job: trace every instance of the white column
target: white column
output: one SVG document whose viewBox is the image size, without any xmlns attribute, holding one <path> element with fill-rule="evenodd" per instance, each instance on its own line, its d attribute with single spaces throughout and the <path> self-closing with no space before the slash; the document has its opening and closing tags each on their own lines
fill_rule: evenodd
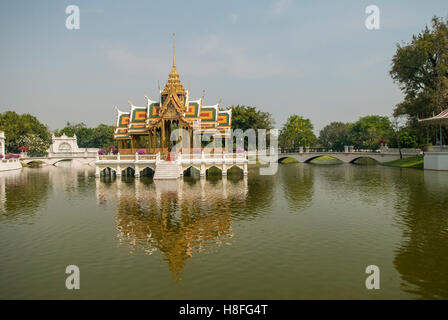
<svg viewBox="0 0 448 320">
<path fill-rule="evenodd" d="M 201 176 L 205 176 L 206 172 L 205 168 L 205 164 L 203 163 L 201 163 L 200 177 Z"/>
</svg>

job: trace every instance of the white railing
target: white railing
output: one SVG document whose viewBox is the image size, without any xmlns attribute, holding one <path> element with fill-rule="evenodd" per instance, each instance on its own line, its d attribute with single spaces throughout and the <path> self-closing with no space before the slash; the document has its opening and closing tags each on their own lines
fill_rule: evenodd
<svg viewBox="0 0 448 320">
<path fill-rule="evenodd" d="M 442 149 L 441 151 L 440 145 L 434 145 L 432 146 L 428 146 L 428 152 L 448 152 L 448 145 L 442 145 Z"/>
<path fill-rule="evenodd" d="M 235 162 L 242 163 L 246 161 L 248 156 L 247 152 L 235 153 L 219 153 L 211 154 L 202 152 L 202 153 L 187 154 L 177 153 L 172 156 L 170 160 L 180 163 L 178 164 L 201 163 L 231 163 Z M 162 155 L 159 153 L 153 154 L 141 155 L 137 154 L 133 155 L 97 155 L 97 161 L 99 162 L 104 161 L 111 162 L 132 162 L 141 163 L 148 162 L 157 164 L 162 161 L 166 159 L 166 155 Z"/>
</svg>

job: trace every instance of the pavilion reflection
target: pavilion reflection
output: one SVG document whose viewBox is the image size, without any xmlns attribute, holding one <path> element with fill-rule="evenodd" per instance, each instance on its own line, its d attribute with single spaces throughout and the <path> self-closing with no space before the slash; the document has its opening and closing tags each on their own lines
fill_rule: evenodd
<svg viewBox="0 0 448 320">
<path fill-rule="evenodd" d="M 113 184 L 97 180 L 97 199 L 100 204 L 106 204 L 111 200 L 111 188 L 115 188 L 115 195 L 118 202 L 115 222 L 118 233 L 117 237 L 119 244 L 127 244 L 131 251 L 142 250 L 147 254 L 151 254 L 157 251 L 164 256 L 163 260 L 167 262 L 175 282 L 182 279 L 182 272 L 188 259 L 192 257 L 195 253 L 212 250 L 220 245 L 228 243 L 233 236 L 232 223 L 232 209 L 235 204 L 239 207 L 245 206 L 247 191 L 247 177 L 235 180 L 224 177 L 218 180 L 208 179 L 191 179 L 167 181 L 156 181 L 148 179 L 116 179 Z"/>
</svg>

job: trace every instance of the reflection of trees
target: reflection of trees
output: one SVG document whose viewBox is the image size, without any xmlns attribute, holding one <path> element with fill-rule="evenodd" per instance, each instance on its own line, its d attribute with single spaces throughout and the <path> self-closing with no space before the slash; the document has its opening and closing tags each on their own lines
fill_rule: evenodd
<svg viewBox="0 0 448 320">
<path fill-rule="evenodd" d="M 49 171 L 28 169 L 30 170 L 6 172 L 0 173 L 0 220 L 18 219 L 17 218 L 25 219 L 32 215 L 35 211 L 39 209 L 41 203 L 46 201 L 50 183 Z"/>
<path fill-rule="evenodd" d="M 282 166 L 280 171 L 282 182 L 282 189 L 290 207 L 297 209 L 306 207 L 310 204 L 314 193 L 314 171 L 312 166 L 308 164 L 288 164 L 279 166 Z"/>
<path fill-rule="evenodd" d="M 320 166 L 319 169 L 314 171 L 315 178 L 319 184 L 319 189 L 323 192 L 328 192 L 337 196 L 337 198 L 349 202 L 355 198 L 360 200 L 362 203 L 370 205 L 377 205 L 379 201 L 385 196 L 395 194 L 395 182 L 400 181 L 402 173 L 400 169 L 381 166 L 359 166 L 351 164 L 341 164 L 343 165 Z"/>
<path fill-rule="evenodd" d="M 255 167 L 248 170 L 257 170 L 247 178 L 245 189 L 246 187 L 247 193 L 246 201 L 244 207 L 239 207 L 237 203 L 234 204 L 234 218 L 240 220 L 253 219 L 264 212 L 271 212 L 265 209 L 270 208 L 275 195 L 275 184 L 276 175 L 259 175 L 258 172 L 259 168 Z M 231 185 L 236 180 L 229 180 Z"/>
<path fill-rule="evenodd" d="M 51 190 L 58 192 L 62 191 L 69 196 L 77 197 L 81 194 L 90 192 L 86 182 L 89 178 L 89 174 L 94 173 L 94 168 L 85 165 L 75 169 L 69 166 L 57 168 L 53 166 L 47 166 L 40 168 L 29 168 L 13 171 L 0 173 L 0 214 L 0 219 L 26 218 L 40 208 L 42 204 L 46 202 L 48 195 Z"/>
<path fill-rule="evenodd" d="M 117 186 L 118 201 L 117 212 L 115 219 L 119 241 L 129 244 L 132 250 L 139 248 L 148 254 L 159 251 L 167 262 L 175 280 L 180 280 L 182 271 L 185 266 L 186 260 L 193 256 L 195 250 L 202 251 L 220 244 L 233 236 L 231 225 L 232 219 L 232 203 L 238 201 L 242 206 L 245 200 L 244 183 L 241 178 L 239 184 L 233 185 L 224 178 L 219 181 L 210 182 L 205 179 L 197 180 L 162 182 L 157 181 L 150 185 L 145 185 L 136 180 L 133 186 L 119 182 Z"/>
<path fill-rule="evenodd" d="M 400 190 L 399 216 L 398 221 L 403 227 L 404 231 L 403 236 L 404 240 L 396 252 L 394 263 L 404 282 L 402 286 L 405 291 L 415 294 L 424 299 L 448 299 L 448 199 L 446 192 L 448 185 L 448 178 L 445 173 L 424 171 L 424 180 L 422 174 L 407 177 L 406 187 Z"/>
</svg>

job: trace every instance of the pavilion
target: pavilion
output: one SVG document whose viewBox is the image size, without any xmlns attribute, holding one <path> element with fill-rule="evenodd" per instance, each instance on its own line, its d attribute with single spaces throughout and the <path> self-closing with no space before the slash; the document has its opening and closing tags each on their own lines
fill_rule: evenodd
<svg viewBox="0 0 448 320">
<path fill-rule="evenodd" d="M 424 169 L 435 170 L 448 170 L 448 146 L 443 146 L 442 124 L 448 123 L 448 108 L 437 115 L 429 118 L 423 119 L 419 119 L 418 121 L 427 123 L 438 124 L 440 129 L 439 138 L 439 146 L 428 147 L 427 151 L 424 155 Z"/>
<path fill-rule="evenodd" d="M 202 105 L 204 94 L 200 99 L 192 100 L 190 96 L 190 90 L 185 89 L 176 70 L 173 37 L 173 59 L 171 72 L 169 73 L 168 80 L 163 90 L 159 90 L 159 99 L 155 102 L 146 96 L 146 106 L 136 106 L 129 101 L 130 111 L 122 111 L 117 108 L 117 117 L 114 137 L 118 142 L 118 150 L 120 154 L 134 154 L 143 148 L 147 154 L 167 153 L 171 152 L 174 144 L 171 140 L 171 133 L 176 129 L 184 129 L 189 135 L 190 141 L 183 141 L 182 145 L 189 149 L 194 146 L 201 148 L 200 141 L 194 140 L 200 135 L 208 135 L 214 143 L 219 141 L 217 148 L 225 146 L 225 140 L 230 137 L 231 121 L 232 115 L 230 110 L 220 110 L 220 102 L 211 106 Z M 182 153 L 193 153 L 191 149 Z"/>
</svg>

